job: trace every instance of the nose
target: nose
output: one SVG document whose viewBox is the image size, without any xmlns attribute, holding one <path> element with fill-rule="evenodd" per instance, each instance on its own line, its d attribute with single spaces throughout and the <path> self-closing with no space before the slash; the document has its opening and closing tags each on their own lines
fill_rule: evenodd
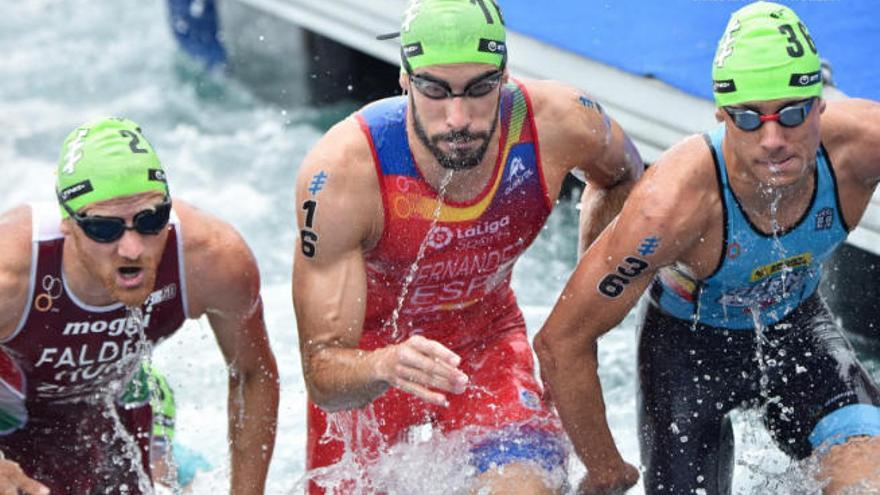
<svg viewBox="0 0 880 495">
<path fill-rule="evenodd" d="M 772 121 L 766 121 L 758 131 L 760 134 L 760 138 L 759 143 L 763 150 L 767 152 L 771 152 L 779 149 L 785 146 L 786 142 L 783 128 L 778 122 Z"/>
<path fill-rule="evenodd" d="M 122 259 L 134 260 L 139 259 L 144 250 L 144 245 L 142 235 L 135 231 L 127 229 L 122 236 L 117 242 L 117 253 Z"/>
<path fill-rule="evenodd" d="M 468 110 L 466 106 L 465 98 L 460 96 L 454 96 L 449 98 L 447 103 L 446 120 L 447 128 L 454 129 L 462 129 L 469 126 L 470 122 L 470 118 Z"/>
</svg>

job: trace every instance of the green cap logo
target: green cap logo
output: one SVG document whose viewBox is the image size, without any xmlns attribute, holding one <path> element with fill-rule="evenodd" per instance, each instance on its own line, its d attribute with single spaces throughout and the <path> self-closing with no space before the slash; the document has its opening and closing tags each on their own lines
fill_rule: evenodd
<svg viewBox="0 0 880 495">
<path fill-rule="evenodd" d="M 76 211 L 87 205 L 114 198 L 152 191 L 156 191 L 168 195 L 168 189 L 164 170 L 149 142 L 144 137 L 139 126 L 131 120 L 110 117 L 100 119 L 84 124 L 70 133 L 64 141 L 56 172 L 56 192 L 59 201 L 67 205 L 71 210 Z M 69 215 L 61 207 L 63 219 Z"/>
<path fill-rule="evenodd" d="M 818 52 L 807 28 L 792 9 L 775 3 L 759 1 L 742 8 L 733 14 L 718 45 L 712 68 L 713 90 L 717 106 L 735 105 L 746 102 L 793 98 L 805 98 L 822 96 L 822 80 Z"/>
</svg>

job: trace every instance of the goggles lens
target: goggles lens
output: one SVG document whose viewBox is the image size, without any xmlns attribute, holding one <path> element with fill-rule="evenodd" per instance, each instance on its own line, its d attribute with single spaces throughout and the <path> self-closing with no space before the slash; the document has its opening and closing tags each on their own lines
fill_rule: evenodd
<svg viewBox="0 0 880 495">
<path fill-rule="evenodd" d="M 502 73 L 499 69 L 478 77 L 467 84 L 461 93 L 457 93 L 453 92 L 450 85 L 445 81 L 428 78 L 423 76 L 410 74 L 410 80 L 414 87 L 422 94 L 428 98 L 438 100 L 457 97 L 479 98 L 486 95 L 493 91 L 500 84 Z"/>
</svg>

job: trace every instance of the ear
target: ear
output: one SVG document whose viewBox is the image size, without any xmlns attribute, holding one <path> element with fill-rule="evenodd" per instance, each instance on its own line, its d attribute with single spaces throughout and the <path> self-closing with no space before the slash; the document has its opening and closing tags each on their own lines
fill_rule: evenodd
<svg viewBox="0 0 880 495">
<path fill-rule="evenodd" d="M 508 82 L 510 77 L 509 72 L 507 68 L 505 68 L 502 74 L 502 77 L 501 81 L 502 85 L 506 85 Z"/>
<path fill-rule="evenodd" d="M 60 224 L 60 230 L 62 234 L 66 237 L 70 237 L 72 234 L 72 228 L 73 220 L 69 217 L 62 220 Z"/>
<path fill-rule="evenodd" d="M 410 92 L 410 80 L 405 70 L 401 69 L 399 73 L 399 84 L 402 90 L 403 94 L 406 94 Z"/>
<path fill-rule="evenodd" d="M 723 122 L 724 120 L 724 111 L 720 108 L 716 108 L 715 115 L 716 121 L 719 122 Z"/>
<path fill-rule="evenodd" d="M 819 98 L 819 102 L 818 109 L 820 114 L 825 112 L 826 107 L 826 100 L 823 98 Z"/>
</svg>

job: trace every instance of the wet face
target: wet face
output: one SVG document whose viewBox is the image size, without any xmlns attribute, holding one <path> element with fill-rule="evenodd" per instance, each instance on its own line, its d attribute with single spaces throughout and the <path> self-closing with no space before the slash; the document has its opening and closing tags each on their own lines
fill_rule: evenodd
<svg viewBox="0 0 880 495">
<path fill-rule="evenodd" d="M 486 64 L 455 64 L 428 67 L 417 70 L 412 76 L 401 74 L 401 85 L 410 95 L 410 106 L 414 131 L 419 140 L 432 154 L 443 168 L 454 170 L 465 170 L 475 167 L 482 161 L 498 123 L 499 117 L 500 88 L 506 81 L 506 73 L 499 73 L 496 67 Z"/>
<path fill-rule="evenodd" d="M 73 219 L 69 218 L 62 223 L 62 229 L 67 241 L 74 243 L 77 260 L 92 283 L 98 282 L 114 301 L 122 302 L 127 306 L 141 306 L 154 288 L 158 266 L 161 259 L 167 237 L 167 226 L 158 235 L 146 235 L 133 230 L 126 230 L 118 240 L 105 243 L 92 240 Z M 153 209 L 164 202 L 164 197 L 161 193 L 150 192 L 99 202 L 82 208 L 78 213 L 85 216 L 115 217 L 123 219 L 128 226 L 132 226 L 134 216 L 143 211 Z"/>
<path fill-rule="evenodd" d="M 802 99 L 780 99 L 760 102 L 752 102 L 726 107 L 734 112 L 741 109 L 754 111 L 763 116 L 760 127 L 751 131 L 738 128 L 734 119 L 725 109 L 717 109 L 715 118 L 726 123 L 726 133 L 725 138 L 726 148 L 732 153 L 739 171 L 750 176 L 759 183 L 772 187 L 785 187 L 796 183 L 809 175 L 815 166 L 817 150 L 820 144 L 820 116 L 826 106 L 822 99 L 813 99 L 809 112 L 802 123 L 793 127 L 784 126 L 777 118 L 780 111 L 807 101 Z"/>
</svg>

